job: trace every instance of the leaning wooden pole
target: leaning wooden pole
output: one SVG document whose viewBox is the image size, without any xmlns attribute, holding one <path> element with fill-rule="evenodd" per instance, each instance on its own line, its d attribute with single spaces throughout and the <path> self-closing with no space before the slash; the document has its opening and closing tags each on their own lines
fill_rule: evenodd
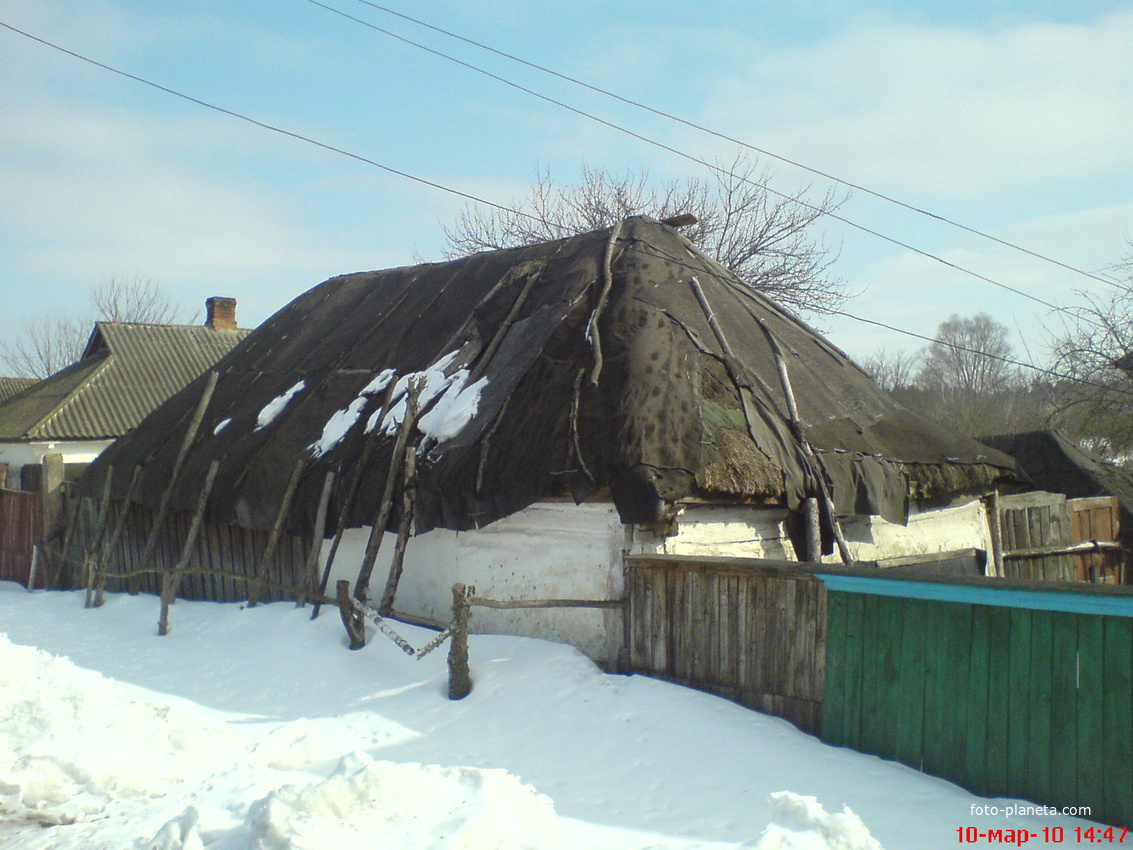
<svg viewBox="0 0 1133 850">
<path fill-rule="evenodd" d="M 180 585 L 181 573 L 187 564 L 192 554 L 219 466 L 219 460 L 214 459 L 211 463 L 200 495 L 189 531 L 179 560 L 176 565 L 164 572 L 163 577 L 161 597 L 161 610 L 158 627 L 158 634 L 164 637 L 168 632 L 168 611 L 174 600 Z"/>
<path fill-rule="evenodd" d="M 83 577 L 86 586 L 85 603 L 84 607 L 89 608 L 93 607 L 96 580 L 97 558 L 109 513 L 113 480 L 113 465 L 107 467 L 102 493 L 98 517 L 84 558 L 83 569 Z"/>
<path fill-rule="evenodd" d="M 277 548 L 284 524 L 290 511 L 293 500 L 307 462 L 306 455 L 301 455 L 289 480 L 263 553 L 253 573 L 255 580 L 250 583 L 248 594 L 248 607 L 253 608 L 257 606 L 262 590 L 262 578 Z"/>
<path fill-rule="evenodd" d="M 329 504 L 335 478 L 335 472 L 331 470 L 326 474 L 317 510 L 311 541 L 311 546 L 305 564 L 303 584 L 300 591 L 296 597 L 296 608 L 304 607 L 307 597 L 318 592 L 319 574 L 319 561 Z"/>
<path fill-rule="evenodd" d="M 411 382 L 404 420 L 401 425 L 392 453 L 378 512 L 372 524 L 363 562 L 354 586 L 354 597 L 363 603 L 368 600 L 369 585 L 376 559 L 391 512 L 394 492 L 399 480 L 402 465 L 409 441 L 409 436 L 416 424 L 417 404 L 423 385 L 422 379 Z"/>
<path fill-rule="evenodd" d="M 764 319 L 758 318 L 758 322 L 765 334 L 774 357 L 788 409 L 792 430 L 804 454 L 813 467 L 818 493 L 830 519 L 835 539 L 842 559 L 845 564 L 850 565 L 854 563 L 853 558 L 843 534 L 825 478 L 822 466 L 807 438 L 799 415 L 785 359 L 778 343 Z"/>
<path fill-rule="evenodd" d="M 415 506 L 416 478 L 416 449 L 411 443 L 406 450 L 402 492 L 402 500 L 397 541 L 386 584 L 378 612 L 384 617 L 391 616 L 398 586 L 403 572 L 404 558 L 411 532 Z"/>
<path fill-rule="evenodd" d="M 164 523 L 175 486 L 185 459 L 194 441 L 218 380 L 218 373 L 213 369 L 208 375 L 201 397 L 191 419 L 161 499 L 154 523 L 139 561 L 139 570 L 145 570 L 156 548 Z M 130 592 L 137 593 L 136 582 L 131 584 Z"/>
<path fill-rule="evenodd" d="M 126 494 L 121 513 L 115 526 L 114 530 L 104 544 L 98 558 L 99 569 L 94 604 L 95 608 L 101 607 L 105 600 L 104 593 L 106 574 L 106 566 L 120 539 L 125 527 L 130 507 L 140 479 L 142 468 L 139 464 L 134 470 Z"/>
<path fill-rule="evenodd" d="M 397 376 L 394 375 L 383 397 L 381 412 L 376 418 L 373 432 L 364 438 L 361 457 L 354 466 L 354 471 L 340 509 L 334 537 L 328 554 L 317 590 L 320 598 L 314 603 L 311 619 L 317 619 L 321 610 L 321 598 L 325 597 L 330 576 L 346 527 L 362 476 L 378 440 L 379 428 L 391 406 L 398 381 Z M 358 419 L 363 420 L 365 415 L 364 410 Z"/>
</svg>

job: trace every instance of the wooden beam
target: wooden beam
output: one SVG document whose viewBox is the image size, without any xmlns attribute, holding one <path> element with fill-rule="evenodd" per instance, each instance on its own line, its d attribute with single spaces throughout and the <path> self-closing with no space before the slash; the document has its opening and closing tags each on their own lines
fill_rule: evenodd
<svg viewBox="0 0 1133 850">
<path fill-rule="evenodd" d="M 162 496 L 152 529 L 139 560 L 139 567 L 143 569 L 147 566 L 155 551 L 160 534 L 163 529 L 170 502 L 183 464 L 195 438 L 218 381 L 218 373 L 213 369 L 208 375 L 202 394 L 183 439 L 165 490 Z M 138 588 L 131 586 L 130 591 L 135 594 Z"/>
<path fill-rule="evenodd" d="M 191 557 L 219 466 L 219 459 L 214 459 L 210 464 L 204 485 L 200 494 L 188 535 L 179 560 L 175 566 L 163 574 L 161 601 L 161 610 L 158 627 L 158 635 L 163 636 L 168 633 L 168 612 L 175 599 L 180 584 L 181 572 Z"/>
<path fill-rule="evenodd" d="M 257 580 L 250 585 L 248 596 L 248 608 L 254 608 L 258 603 L 260 594 L 261 584 L 258 580 L 267 568 L 270 560 L 274 555 L 282 532 L 282 528 L 290 511 L 294 496 L 307 463 L 307 457 L 304 453 L 299 458 L 287 485 L 264 551 L 258 565 L 254 569 L 253 575 Z"/>
<path fill-rule="evenodd" d="M 330 497 L 332 492 L 335 478 L 335 471 L 331 470 L 327 472 L 318 505 L 311 544 L 304 570 L 305 582 L 309 581 L 309 588 L 305 583 L 303 591 L 296 595 L 296 607 L 302 608 L 305 604 L 308 588 L 311 594 L 318 593 L 319 573 L 318 568 Z"/>
</svg>

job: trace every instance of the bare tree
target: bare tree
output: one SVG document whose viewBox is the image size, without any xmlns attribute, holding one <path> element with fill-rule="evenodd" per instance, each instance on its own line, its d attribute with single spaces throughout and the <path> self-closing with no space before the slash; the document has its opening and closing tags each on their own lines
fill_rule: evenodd
<svg viewBox="0 0 1133 850">
<path fill-rule="evenodd" d="M 1115 459 L 1127 458 L 1133 451 L 1133 374 L 1130 370 L 1133 350 L 1133 243 L 1129 255 L 1112 269 L 1126 278 L 1103 296 L 1082 292 L 1077 293 L 1084 303 L 1074 309 L 1075 316 L 1056 339 L 1053 348 L 1054 369 L 1069 378 L 1062 383 L 1054 405 L 1053 420 L 1064 430 L 1104 457 Z"/>
<path fill-rule="evenodd" d="M 647 172 L 626 172 L 620 176 L 601 169 L 584 167 L 578 185 L 558 185 L 552 180 L 549 169 L 541 169 L 528 195 L 511 201 L 507 210 L 466 207 L 452 227 L 444 229 L 449 243 L 445 256 L 453 258 L 480 251 L 520 246 L 571 236 L 581 232 L 608 227 L 629 216 L 645 214 L 661 219 L 691 212 L 699 221 L 685 230 L 687 236 L 751 286 L 792 307 L 817 314 L 835 309 L 848 297 L 843 283 L 827 274 L 834 256 L 814 234 L 811 226 L 823 216 L 837 209 L 841 202 L 832 192 L 813 201 L 805 188 L 783 198 L 764 189 L 769 173 L 741 153 L 729 164 L 716 164 L 714 180 L 652 181 Z"/>
<path fill-rule="evenodd" d="M 918 352 L 910 352 L 898 350 L 892 352 L 882 346 L 860 362 L 861 368 L 880 386 L 889 392 L 907 388 L 914 385 L 922 355 Z"/>
<path fill-rule="evenodd" d="M 46 317 L 26 322 L 20 335 L 0 343 L 0 357 L 6 369 L 18 375 L 43 379 L 73 363 L 81 357 L 95 321 L 132 322 L 151 324 L 167 324 L 184 320 L 185 313 L 152 278 L 139 278 L 129 281 L 112 278 L 108 281 L 91 287 L 90 306 L 81 316 Z"/>
<path fill-rule="evenodd" d="M 936 340 L 924 350 L 921 368 L 916 377 L 916 385 L 920 393 L 921 412 L 969 435 L 977 436 L 1008 432 L 1036 426 L 1038 422 L 1028 403 L 1028 388 L 1019 371 L 1011 362 L 1012 348 L 1008 339 L 1009 329 L 982 312 L 971 318 L 954 315 L 937 327 Z"/>
</svg>

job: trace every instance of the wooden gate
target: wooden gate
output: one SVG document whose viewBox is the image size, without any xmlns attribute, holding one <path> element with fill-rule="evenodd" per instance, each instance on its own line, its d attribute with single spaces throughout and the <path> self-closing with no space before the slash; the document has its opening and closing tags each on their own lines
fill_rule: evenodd
<svg viewBox="0 0 1133 850">
<path fill-rule="evenodd" d="M 1124 557 L 1119 545 L 1119 504 L 1115 497 L 1069 499 L 1057 493 L 1035 492 L 1003 497 L 1001 501 L 1005 577 L 1030 580 L 1085 581 L 1096 583 L 1125 583 Z"/>
<path fill-rule="evenodd" d="M 28 586 L 35 544 L 42 538 L 44 521 L 43 500 L 39 493 L 4 490 L 0 490 L 0 580 L 15 581 Z M 40 563 L 41 570 L 47 565 Z"/>
<path fill-rule="evenodd" d="M 817 734 L 821 727 L 826 647 L 826 592 L 821 581 L 799 570 L 799 564 L 735 559 L 668 556 L 630 556 L 626 558 L 627 633 L 630 669 L 717 694 L 752 708 L 787 719 L 805 731 Z"/>
</svg>

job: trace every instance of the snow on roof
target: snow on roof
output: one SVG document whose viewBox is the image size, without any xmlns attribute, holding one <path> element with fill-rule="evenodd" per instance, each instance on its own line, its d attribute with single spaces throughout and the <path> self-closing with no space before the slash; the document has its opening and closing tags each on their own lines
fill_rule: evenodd
<svg viewBox="0 0 1133 850">
<path fill-rule="evenodd" d="M 270 425 L 287 406 L 297 394 L 305 388 L 305 380 L 301 379 L 286 391 L 270 401 L 262 408 L 257 417 L 255 430 L 259 430 Z"/>
</svg>

